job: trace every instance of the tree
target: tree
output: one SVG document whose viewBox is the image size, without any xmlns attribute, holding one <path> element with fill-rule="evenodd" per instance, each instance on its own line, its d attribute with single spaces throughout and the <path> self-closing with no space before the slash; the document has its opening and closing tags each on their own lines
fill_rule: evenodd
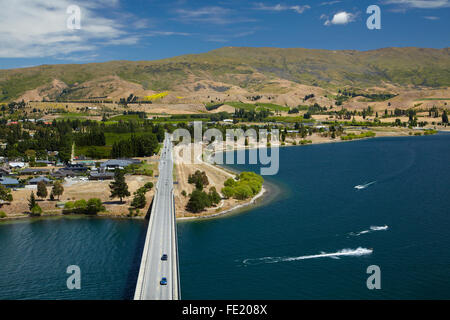
<svg viewBox="0 0 450 320">
<path fill-rule="evenodd" d="M 205 192 L 198 189 L 197 189 L 193 191 L 189 200 L 186 207 L 187 211 L 191 212 L 196 213 L 203 211 L 206 207 L 210 207 L 211 205 L 211 201 L 209 197 Z"/>
<path fill-rule="evenodd" d="M 52 191 L 51 191 L 53 195 L 58 197 L 58 201 L 60 197 L 63 194 L 64 190 L 64 189 L 61 183 L 59 182 L 55 182 L 52 188 Z"/>
<path fill-rule="evenodd" d="M 445 109 L 442 115 L 442 121 L 443 123 L 447 123 L 449 122 L 448 119 L 447 111 Z"/>
<path fill-rule="evenodd" d="M 37 196 L 41 198 L 46 198 L 48 194 L 47 189 L 45 183 L 46 182 L 40 181 L 37 185 Z"/>
<path fill-rule="evenodd" d="M 141 208 L 141 209 L 145 207 L 146 203 L 145 193 L 143 192 L 135 192 L 134 197 L 131 203 L 131 207 L 135 208 L 136 209 Z"/>
<path fill-rule="evenodd" d="M 97 198 L 92 198 L 87 201 L 86 213 L 89 214 L 97 214 L 97 213 L 105 210 L 105 208 L 103 205 L 101 200 Z"/>
<path fill-rule="evenodd" d="M 28 200 L 28 206 L 30 211 L 33 210 L 31 209 L 37 205 L 35 197 L 34 192 L 32 192 L 29 199 Z"/>
<path fill-rule="evenodd" d="M 11 193 L 11 190 L 1 185 L 0 186 L 0 200 L 2 200 L 7 202 L 11 202 L 13 201 L 13 197 Z"/>
<path fill-rule="evenodd" d="M 116 198 L 116 197 L 120 198 L 120 202 L 122 203 L 123 198 L 126 197 L 130 196 L 130 192 L 128 190 L 128 186 L 125 180 L 124 171 L 116 168 L 115 172 L 114 181 L 110 183 L 110 187 L 111 191 L 110 198 Z"/>
<path fill-rule="evenodd" d="M 208 194 L 212 204 L 215 205 L 216 205 L 220 202 L 221 198 L 217 191 L 215 187 L 211 187 Z"/>
<path fill-rule="evenodd" d="M 39 216 L 41 215 L 43 210 L 42 209 L 37 203 L 36 205 L 32 207 L 30 211 L 31 211 L 31 215 L 34 216 Z"/>
<path fill-rule="evenodd" d="M 205 186 L 209 185 L 209 181 L 207 176 L 205 172 L 204 171 L 202 172 L 198 170 L 193 174 L 188 176 L 188 182 L 189 184 L 193 184 L 197 187 L 195 188 L 198 189 L 202 190 Z"/>
</svg>

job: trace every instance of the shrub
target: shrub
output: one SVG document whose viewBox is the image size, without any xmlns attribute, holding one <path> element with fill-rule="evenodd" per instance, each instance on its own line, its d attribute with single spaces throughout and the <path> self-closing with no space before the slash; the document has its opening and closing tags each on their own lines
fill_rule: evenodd
<svg viewBox="0 0 450 320">
<path fill-rule="evenodd" d="M 244 200 L 248 198 L 253 195 L 252 189 L 247 185 L 240 185 L 235 188 L 234 189 L 234 197 L 239 200 Z"/>
<path fill-rule="evenodd" d="M 211 205 L 211 201 L 209 197 L 205 192 L 198 189 L 197 189 L 192 192 L 192 193 L 190 198 L 187 204 L 186 209 L 190 212 L 197 213 L 203 211 L 206 207 L 210 207 Z"/>
<path fill-rule="evenodd" d="M 105 210 L 105 208 L 103 205 L 101 200 L 97 198 L 92 198 L 87 201 L 86 214 L 96 214 Z"/>
<path fill-rule="evenodd" d="M 40 206 L 36 204 L 31 210 L 31 215 L 34 216 L 39 216 L 41 215 L 43 211 L 41 207 Z"/>
<path fill-rule="evenodd" d="M 83 199 L 75 201 L 74 206 L 74 208 L 75 212 L 81 214 L 86 212 L 87 206 L 87 201 Z"/>
<path fill-rule="evenodd" d="M 193 184 L 195 185 L 197 189 L 204 189 L 202 188 L 209 185 L 209 181 L 207 176 L 205 172 L 204 171 L 202 172 L 198 170 L 193 174 L 188 176 L 188 182 L 189 184 Z"/>
<path fill-rule="evenodd" d="M 227 179 L 224 183 L 224 186 L 227 187 L 234 187 L 236 185 L 236 181 L 232 178 Z"/>
<path fill-rule="evenodd" d="M 222 191 L 221 189 L 223 196 L 224 194 L 224 197 L 228 199 L 229 198 L 233 197 L 234 193 L 234 189 L 231 187 L 227 186 L 223 188 L 222 187 Z"/>
<path fill-rule="evenodd" d="M 74 209 L 74 202 L 68 201 L 70 202 L 66 202 L 64 205 L 64 210 L 66 210 L 70 211 Z"/>
<path fill-rule="evenodd" d="M 134 197 L 131 203 L 131 207 L 136 208 L 134 209 L 140 208 L 144 208 L 146 204 L 145 192 L 138 192 L 140 191 L 136 192 Z"/>
<path fill-rule="evenodd" d="M 105 207 L 103 205 L 101 200 L 97 198 L 92 198 L 87 201 L 82 199 L 83 200 L 78 200 L 74 202 L 69 201 L 65 203 L 63 213 L 66 214 L 74 213 L 77 214 L 97 214 L 97 213 L 105 210 Z"/>
<path fill-rule="evenodd" d="M 259 175 L 253 172 L 243 172 L 236 177 L 238 181 L 231 179 L 231 178 L 224 182 L 224 187 L 221 191 L 226 198 L 234 197 L 235 199 L 242 200 L 246 199 L 260 192 L 264 179 Z"/>
<path fill-rule="evenodd" d="M 145 184 L 144 187 L 145 188 L 148 190 L 151 190 L 152 189 L 154 185 L 153 182 L 149 182 Z"/>
<path fill-rule="evenodd" d="M 0 218 L 5 218 L 7 216 L 5 212 L 4 211 L 0 211 Z"/>
<path fill-rule="evenodd" d="M 208 195 L 210 199 L 212 204 L 215 205 L 216 205 L 220 202 L 221 198 L 217 191 L 215 187 L 211 187 Z"/>
</svg>

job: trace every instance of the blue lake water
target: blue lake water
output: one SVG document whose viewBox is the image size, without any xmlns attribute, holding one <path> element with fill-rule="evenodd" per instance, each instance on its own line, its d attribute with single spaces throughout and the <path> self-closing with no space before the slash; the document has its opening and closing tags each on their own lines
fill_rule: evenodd
<svg viewBox="0 0 450 320">
<path fill-rule="evenodd" d="M 264 177 L 269 184 L 272 201 L 242 213 L 222 218 L 178 223 L 178 230 L 182 299 L 387 299 L 450 298 L 450 211 L 449 207 L 450 185 L 450 134 L 423 137 L 382 138 L 344 143 L 306 146 L 280 149 L 280 171 L 276 176 Z M 0 223 L 0 299 L 130 299 L 133 295 L 145 233 L 146 222 L 137 220 L 77 219 L 64 218 Z M 82 269 L 82 289 L 74 292 L 67 289 L 65 268 L 73 263 Z M 375 264 L 381 269 L 381 290 L 368 290 L 366 268 Z M 257 166 L 237 165 L 234 169 L 259 171 Z M 355 189 L 358 184 L 364 188 Z"/>
</svg>

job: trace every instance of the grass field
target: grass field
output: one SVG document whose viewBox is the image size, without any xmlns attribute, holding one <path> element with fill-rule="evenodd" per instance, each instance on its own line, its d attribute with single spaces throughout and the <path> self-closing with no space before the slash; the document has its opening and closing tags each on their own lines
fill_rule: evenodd
<svg viewBox="0 0 450 320">
<path fill-rule="evenodd" d="M 268 109 L 272 111 L 283 111 L 287 112 L 291 109 L 288 107 L 270 103 L 255 103 L 255 104 L 239 102 L 227 102 L 224 104 L 226 104 L 233 107 L 237 109 L 243 109 L 247 111 L 264 109 Z"/>
<path fill-rule="evenodd" d="M 112 117 L 108 119 L 107 123 L 110 122 L 127 121 L 133 120 L 134 121 L 142 121 L 145 119 L 139 118 L 139 115 L 135 114 L 131 114 L 129 115 L 119 115 Z"/>
</svg>

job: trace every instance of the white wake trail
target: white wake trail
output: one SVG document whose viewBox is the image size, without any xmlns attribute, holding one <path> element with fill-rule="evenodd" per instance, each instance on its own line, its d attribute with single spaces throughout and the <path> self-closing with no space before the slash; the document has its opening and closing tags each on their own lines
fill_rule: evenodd
<svg viewBox="0 0 450 320">
<path fill-rule="evenodd" d="M 354 188 L 360 190 L 364 189 L 373 184 L 377 182 L 378 181 L 375 181 L 361 185 L 358 185 L 354 186 Z"/>
<path fill-rule="evenodd" d="M 254 265 L 266 263 L 271 263 L 286 262 L 304 260 L 310 259 L 325 258 L 329 257 L 330 258 L 338 258 L 344 256 L 359 256 L 371 254 L 373 251 L 373 249 L 359 247 L 356 249 L 343 249 L 337 252 L 331 253 L 324 253 L 313 255 L 309 255 L 294 257 L 267 257 L 255 259 L 246 259 L 242 262 L 246 265 Z"/>
<path fill-rule="evenodd" d="M 382 226 L 369 226 L 371 227 L 367 230 L 364 230 L 357 233 L 352 232 L 348 234 L 350 235 L 353 236 L 359 236 L 363 234 L 371 233 L 377 231 L 385 231 L 389 229 L 390 228 L 386 225 Z"/>
</svg>

